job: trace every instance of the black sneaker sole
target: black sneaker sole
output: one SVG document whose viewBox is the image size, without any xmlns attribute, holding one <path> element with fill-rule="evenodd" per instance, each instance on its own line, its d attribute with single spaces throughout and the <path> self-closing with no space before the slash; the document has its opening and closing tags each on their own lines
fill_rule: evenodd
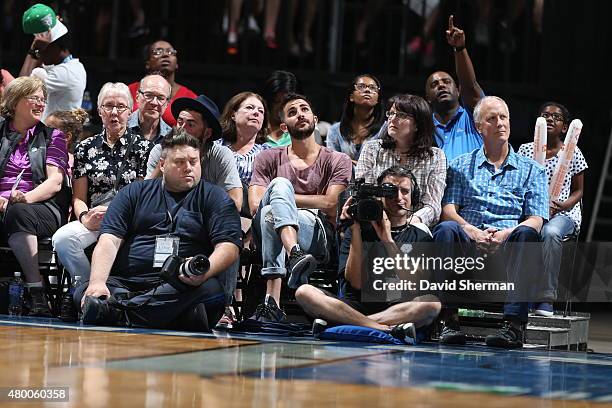
<svg viewBox="0 0 612 408">
<path fill-rule="evenodd" d="M 490 347 L 502 348 L 509 349 L 521 348 L 523 347 L 523 343 L 519 341 L 508 342 L 507 340 L 495 337 L 487 337 L 485 340 L 486 345 Z"/>
<path fill-rule="evenodd" d="M 439 341 L 441 344 L 450 345 L 465 345 L 466 343 L 466 336 L 463 334 L 456 334 L 458 335 L 454 335 L 442 336 L 440 337 Z"/>
<path fill-rule="evenodd" d="M 306 273 L 308 278 L 315 270 L 317 263 L 315 258 L 312 254 L 308 254 L 305 256 L 293 266 L 288 282 L 288 286 L 293 289 L 295 289 L 300 286 L 302 280 L 302 276 Z"/>
</svg>

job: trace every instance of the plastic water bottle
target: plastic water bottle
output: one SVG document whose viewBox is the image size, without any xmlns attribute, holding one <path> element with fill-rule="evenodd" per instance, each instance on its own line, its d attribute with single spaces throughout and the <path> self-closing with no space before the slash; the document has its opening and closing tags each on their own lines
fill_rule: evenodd
<svg viewBox="0 0 612 408">
<path fill-rule="evenodd" d="M 88 90 L 85 90 L 83 95 L 81 108 L 88 112 L 89 113 L 91 113 L 93 106 L 90 94 Z"/>
<path fill-rule="evenodd" d="M 9 315 L 14 316 L 18 316 L 22 315 L 23 309 L 23 300 L 24 286 L 23 282 L 21 278 L 21 272 L 14 272 L 14 277 L 11 281 L 9 285 L 9 304 L 8 309 Z"/>
<path fill-rule="evenodd" d="M 76 287 L 80 285 L 81 276 L 77 275 L 73 277 L 69 287 L 62 298 L 61 308 L 60 313 L 60 320 L 67 322 L 76 322 L 79 318 L 76 307 L 74 304 L 73 297 Z"/>
</svg>

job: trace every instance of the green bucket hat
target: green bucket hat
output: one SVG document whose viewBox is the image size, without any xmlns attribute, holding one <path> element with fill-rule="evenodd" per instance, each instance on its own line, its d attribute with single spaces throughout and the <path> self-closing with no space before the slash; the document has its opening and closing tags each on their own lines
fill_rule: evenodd
<svg viewBox="0 0 612 408">
<path fill-rule="evenodd" d="M 22 22 L 23 31 L 28 34 L 34 34 L 43 33 L 47 31 L 51 31 L 51 43 L 66 34 L 68 31 L 67 27 L 58 19 L 53 9 L 43 4 L 35 4 L 23 13 Z"/>
</svg>

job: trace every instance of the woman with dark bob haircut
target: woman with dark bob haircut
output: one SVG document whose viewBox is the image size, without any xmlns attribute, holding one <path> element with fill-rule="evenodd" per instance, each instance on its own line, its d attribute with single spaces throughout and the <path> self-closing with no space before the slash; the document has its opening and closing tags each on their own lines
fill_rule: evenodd
<svg viewBox="0 0 612 408">
<path fill-rule="evenodd" d="M 386 114 L 387 120 L 387 131 L 380 139 L 370 140 L 364 144 L 355 171 L 355 179 L 364 178 L 367 183 L 375 183 L 379 175 L 386 169 L 392 166 L 402 164 L 408 166 L 413 172 L 422 191 L 420 203 L 415 203 L 417 210 L 412 218 L 412 223 L 423 223 L 430 228 L 437 223 L 441 212 L 441 202 L 445 188 L 446 170 L 446 159 L 442 150 L 436 147 L 432 147 L 434 127 L 432 121 L 432 112 L 428 103 L 421 97 L 409 94 L 395 95 L 389 100 Z"/>
<path fill-rule="evenodd" d="M 384 119 L 384 109 L 382 101 L 380 80 L 369 74 L 362 74 L 356 76 L 347 92 L 340 121 L 332 125 L 327 136 L 327 147 L 336 151 L 346 153 L 356 165 L 363 143 L 377 136 Z"/>
</svg>

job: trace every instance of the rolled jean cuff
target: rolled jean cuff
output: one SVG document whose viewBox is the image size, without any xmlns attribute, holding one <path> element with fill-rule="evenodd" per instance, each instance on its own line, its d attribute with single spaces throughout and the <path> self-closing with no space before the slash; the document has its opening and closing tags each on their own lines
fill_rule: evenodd
<svg viewBox="0 0 612 408">
<path fill-rule="evenodd" d="M 261 269 L 261 274 L 264 279 L 271 279 L 282 278 L 286 276 L 287 274 L 287 269 L 282 267 L 266 267 Z"/>
</svg>

